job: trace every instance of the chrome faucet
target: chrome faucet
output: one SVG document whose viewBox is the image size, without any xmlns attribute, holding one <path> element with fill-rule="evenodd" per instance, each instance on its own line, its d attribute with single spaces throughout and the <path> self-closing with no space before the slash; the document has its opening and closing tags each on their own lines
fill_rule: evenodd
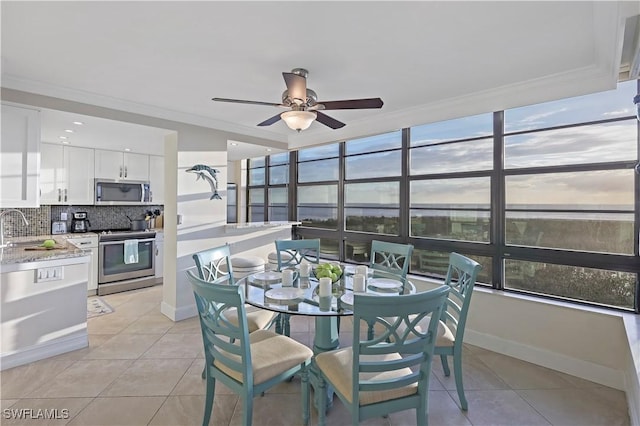
<svg viewBox="0 0 640 426">
<path fill-rule="evenodd" d="M 9 246 L 10 244 L 9 242 L 5 243 L 5 234 L 4 219 L 7 214 L 12 212 L 16 212 L 20 214 L 22 218 L 24 225 L 28 226 L 29 224 L 23 212 L 17 209 L 8 209 L 0 212 L 0 248 L 4 248 Z"/>
</svg>

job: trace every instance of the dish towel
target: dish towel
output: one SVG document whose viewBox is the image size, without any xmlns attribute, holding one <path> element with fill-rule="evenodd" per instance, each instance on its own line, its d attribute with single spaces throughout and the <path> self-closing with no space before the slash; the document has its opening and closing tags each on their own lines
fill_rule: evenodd
<svg viewBox="0 0 640 426">
<path fill-rule="evenodd" d="M 138 240 L 136 239 L 124 240 L 124 264 L 134 264 L 139 262 L 138 245 Z"/>
</svg>

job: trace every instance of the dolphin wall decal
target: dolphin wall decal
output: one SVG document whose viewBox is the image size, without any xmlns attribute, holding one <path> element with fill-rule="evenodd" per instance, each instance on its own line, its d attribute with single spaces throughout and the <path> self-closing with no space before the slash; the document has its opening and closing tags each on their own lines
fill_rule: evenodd
<svg viewBox="0 0 640 426">
<path fill-rule="evenodd" d="M 222 199 L 218 192 L 218 181 L 216 175 L 220 171 L 212 168 L 206 165 L 198 164 L 193 166 L 186 170 L 187 173 L 194 173 L 198 175 L 196 181 L 201 178 L 209 183 L 212 193 L 210 200 L 217 199 Z"/>
</svg>

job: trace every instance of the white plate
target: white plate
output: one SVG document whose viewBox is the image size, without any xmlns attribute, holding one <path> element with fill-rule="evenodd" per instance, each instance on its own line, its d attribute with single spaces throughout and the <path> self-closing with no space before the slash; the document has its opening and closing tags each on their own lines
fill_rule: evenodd
<svg viewBox="0 0 640 426">
<path fill-rule="evenodd" d="M 375 288 L 388 290 L 389 289 L 397 289 L 402 287 L 402 282 L 397 280 L 384 278 L 376 278 L 368 280 L 368 285 Z"/>
<path fill-rule="evenodd" d="M 272 271 L 267 271 L 256 273 L 250 276 L 250 281 L 255 283 L 262 284 L 271 284 L 281 282 L 282 278 L 282 274 L 280 272 Z"/>
<path fill-rule="evenodd" d="M 353 306 L 354 298 L 354 294 L 351 292 L 350 292 L 343 294 L 340 298 L 340 300 L 345 304 L 350 305 L 348 306 Z"/>
<path fill-rule="evenodd" d="M 265 297 L 275 300 L 279 300 L 286 301 L 304 298 L 304 291 L 301 289 L 293 287 L 288 287 L 284 288 L 277 288 L 269 290 L 265 293 Z"/>
</svg>

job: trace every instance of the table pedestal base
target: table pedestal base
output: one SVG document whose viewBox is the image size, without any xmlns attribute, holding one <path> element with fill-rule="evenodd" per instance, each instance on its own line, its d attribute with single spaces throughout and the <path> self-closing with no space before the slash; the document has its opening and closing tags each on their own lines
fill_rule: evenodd
<svg viewBox="0 0 640 426">
<path fill-rule="evenodd" d="M 337 323 L 337 317 L 333 316 L 315 317 L 315 335 L 313 347 L 314 354 L 330 351 L 338 348 L 339 346 Z M 312 362 L 310 370 L 309 380 L 314 389 L 314 405 L 319 412 L 319 390 L 321 389 L 319 385 L 320 380 L 319 373 L 316 368 L 315 363 Z M 326 410 L 332 408 L 334 392 L 332 386 L 327 386 L 327 406 L 323 408 Z"/>
</svg>

